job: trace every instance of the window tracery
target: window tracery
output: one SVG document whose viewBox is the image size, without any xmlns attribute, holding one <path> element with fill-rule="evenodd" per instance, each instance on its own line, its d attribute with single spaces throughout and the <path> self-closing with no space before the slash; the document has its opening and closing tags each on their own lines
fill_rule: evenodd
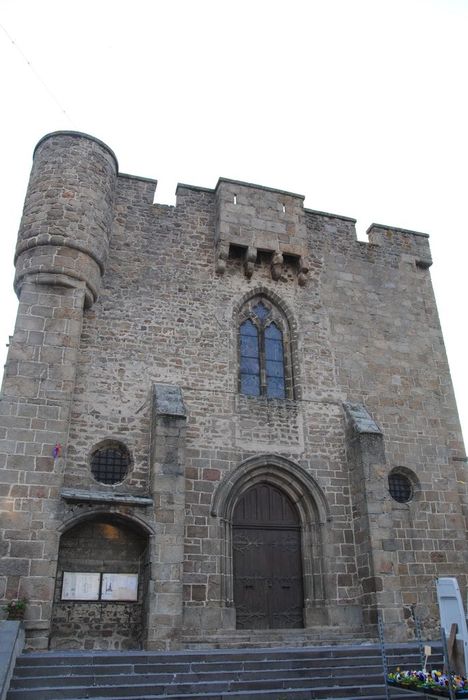
<svg viewBox="0 0 468 700">
<path fill-rule="evenodd" d="M 289 332 L 287 320 L 278 308 L 265 298 L 257 296 L 247 302 L 242 309 L 239 327 L 239 393 L 246 395 L 279 399 L 292 398 L 292 377 L 289 344 Z"/>
</svg>

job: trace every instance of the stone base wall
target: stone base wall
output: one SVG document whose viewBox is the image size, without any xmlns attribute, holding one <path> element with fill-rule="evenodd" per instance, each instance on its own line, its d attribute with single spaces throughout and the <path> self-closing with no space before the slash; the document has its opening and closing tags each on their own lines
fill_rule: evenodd
<svg viewBox="0 0 468 700">
<path fill-rule="evenodd" d="M 50 645 L 50 649 L 83 649 L 90 650 L 95 649 L 124 650 L 141 649 L 144 642 L 144 636 L 142 618 L 142 604 L 132 603 L 110 603 L 106 602 L 88 603 L 80 602 L 66 603 L 55 603 Z"/>
</svg>

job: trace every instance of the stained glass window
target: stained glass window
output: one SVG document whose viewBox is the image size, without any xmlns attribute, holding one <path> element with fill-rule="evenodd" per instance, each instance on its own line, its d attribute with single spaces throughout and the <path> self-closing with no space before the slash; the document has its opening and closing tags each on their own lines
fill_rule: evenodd
<svg viewBox="0 0 468 700">
<path fill-rule="evenodd" d="M 273 323 L 265 328 L 264 334 L 265 356 L 266 384 L 266 394 L 271 397 L 278 398 L 285 398 L 284 364 L 283 349 L 283 343 L 281 330 Z"/>
<path fill-rule="evenodd" d="M 269 316 L 271 312 L 270 311 L 262 302 L 257 303 L 252 309 L 254 313 L 261 321 L 265 321 L 265 319 Z"/>
<path fill-rule="evenodd" d="M 258 396 L 264 396 L 281 399 L 286 398 L 285 363 L 282 329 L 272 320 L 272 309 L 266 306 L 262 301 L 258 301 L 251 309 L 250 317 L 240 325 L 240 392 L 245 395 Z"/>
<path fill-rule="evenodd" d="M 248 395 L 260 396 L 260 362 L 258 330 L 249 318 L 240 326 L 240 365 L 241 387 L 241 393 Z"/>
</svg>

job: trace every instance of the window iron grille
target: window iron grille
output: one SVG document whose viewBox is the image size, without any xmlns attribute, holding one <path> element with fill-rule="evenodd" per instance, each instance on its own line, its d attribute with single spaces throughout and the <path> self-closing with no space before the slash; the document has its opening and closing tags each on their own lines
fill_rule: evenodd
<svg viewBox="0 0 468 700">
<path fill-rule="evenodd" d="M 413 489 L 412 484 L 409 478 L 400 472 L 394 472 L 389 475 L 388 480 L 389 491 L 392 498 L 399 503 L 405 503 L 410 501 L 413 496 Z"/>
<path fill-rule="evenodd" d="M 98 482 L 106 484 L 114 484 L 123 481 L 128 472 L 130 464 L 130 456 L 126 446 L 119 444 L 114 444 L 101 447 L 94 451 L 91 458 L 91 471 L 94 477 Z"/>
</svg>

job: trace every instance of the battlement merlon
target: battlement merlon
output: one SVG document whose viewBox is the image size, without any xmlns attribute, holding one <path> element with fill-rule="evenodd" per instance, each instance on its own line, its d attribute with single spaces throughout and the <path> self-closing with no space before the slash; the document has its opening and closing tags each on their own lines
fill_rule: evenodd
<svg viewBox="0 0 468 700">
<path fill-rule="evenodd" d="M 428 269 L 432 264 L 432 259 L 429 242 L 429 234 L 375 223 L 373 223 L 367 230 L 369 244 L 385 247 L 387 249 L 393 249 L 395 253 L 414 261 L 417 267 L 424 269 Z"/>
<path fill-rule="evenodd" d="M 155 194 L 157 189 L 158 181 L 154 179 L 141 176 L 136 176 L 129 174 L 119 172 L 117 178 L 117 185 L 115 203 L 117 208 L 119 204 L 144 205 L 153 206 Z"/>
</svg>

